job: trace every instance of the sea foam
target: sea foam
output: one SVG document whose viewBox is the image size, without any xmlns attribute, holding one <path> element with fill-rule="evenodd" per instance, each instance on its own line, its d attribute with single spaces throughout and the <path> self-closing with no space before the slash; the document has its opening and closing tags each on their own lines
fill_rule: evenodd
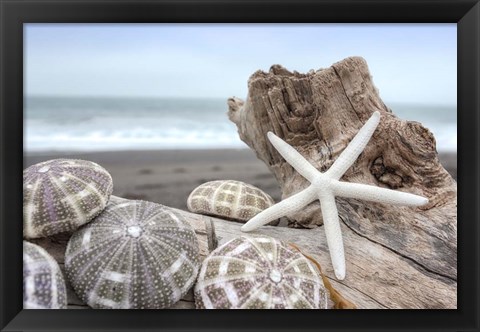
<svg viewBox="0 0 480 332">
<path fill-rule="evenodd" d="M 238 135 L 236 126 L 228 120 L 226 99 L 180 99 L 100 98 L 28 97 L 26 101 L 24 121 L 24 151 L 29 152 L 62 151 L 90 151 L 168 149 L 194 149 L 247 148 L 246 144 L 241 141 Z M 453 152 L 457 150 L 456 108 L 400 104 L 391 106 L 392 110 L 402 119 L 420 122 L 434 134 L 439 152 Z"/>
</svg>

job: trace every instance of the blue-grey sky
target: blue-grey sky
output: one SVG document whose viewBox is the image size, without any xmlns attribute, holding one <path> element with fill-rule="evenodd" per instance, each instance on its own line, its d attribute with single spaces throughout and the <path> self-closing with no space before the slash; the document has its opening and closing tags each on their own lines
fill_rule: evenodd
<svg viewBox="0 0 480 332">
<path fill-rule="evenodd" d="M 267 71 L 272 64 L 280 64 L 291 70 L 306 72 L 311 69 L 324 68 L 348 56 L 363 56 L 367 61 L 374 81 L 384 101 L 429 104 L 456 104 L 457 75 L 456 24 L 277 24 L 94 24 L 25 24 L 25 91 L 27 95 L 98 96 L 207 97 L 227 98 L 231 96 L 245 97 L 247 93 L 247 80 L 252 73 L 259 69 Z"/>
</svg>

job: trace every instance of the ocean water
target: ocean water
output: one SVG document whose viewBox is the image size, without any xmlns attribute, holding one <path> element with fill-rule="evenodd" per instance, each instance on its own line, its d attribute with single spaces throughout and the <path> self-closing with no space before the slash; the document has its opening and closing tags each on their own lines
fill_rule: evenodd
<svg viewBox="0 0 480 332">
<path fill-rule="evenodd" d="M 185 99 L 163 98 L 130 98 L 26 97 L 24 115 L 24 152 L 68 151 L 146 150 L 151 149 L 203 149 L 226 148 L 247 148 L 246 144 L 242 142 L 238 136 L 236 126 L 228 120 L 226 99 Z M 442 106 L 391 104 L 386 104 L 402 119 L 418 121 L 432 131 L 436 139 L 438 152 L 456 151 L 457 143 L 456 106 Z"/>
</svg>

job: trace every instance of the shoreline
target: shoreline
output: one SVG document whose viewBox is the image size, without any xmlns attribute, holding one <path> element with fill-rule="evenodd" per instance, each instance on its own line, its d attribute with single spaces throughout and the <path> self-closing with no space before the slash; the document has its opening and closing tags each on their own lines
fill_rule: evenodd
<svg viewBox="0 0 480 332">
<path fill-rule="evenodd" d="M 253 150 L 246 148 L 237 149 L 167 150 L 131 150 L 83 152 L 54 151 L 29 153 L 24 155 L 23 165 L 24 169 L 31 165 L 51 159 L 60 158 L 66 158 L 90 160 L 102 166 L 109 171 L 112 176 L 114 186 L 113 195 L 131 199 L 141 199 L 159 203 L 168 206 L 184 210 L 188 210 L 186 205 L 187 199 L 192 190 L 202 183 L 214 180 L 236 180 L 248 183 L 261 189 L 270 195 L 277 202 L 281 200 L 281 192 L 276 180 L 265 164 L 257 158 Z M 442 164 L 456 180 L 457 168 L 457 152 L 452 152 L 439 153 L 439 158 Z"/>
</svg>

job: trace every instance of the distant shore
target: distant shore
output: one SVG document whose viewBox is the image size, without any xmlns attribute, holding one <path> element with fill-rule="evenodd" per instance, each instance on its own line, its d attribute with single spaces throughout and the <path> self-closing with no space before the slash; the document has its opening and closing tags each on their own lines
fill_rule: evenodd
<svg viewBox="0 0 480 332">
<path fill-rule="evenodd" d="M 132 199 L 142 199 L 160 203 L 169 206 L 185 210 L 187 209 L 186 202 L 191 191 L 200 184 L 211 180 L 228 179 L 243 181 L 258 187 L 271 195 L 277 203 L 281 198 L 281 192 L 275 179 L 263 162 L 258 159 L 253 151 L 249 149 L 214 149 L 210 150 L 166 150 L 132 151 L 84 152 L 58 152 L 30 153 L 24 156 L 24 168 L 42 161 L 58 158 L 72 158 L 88 160 L 98 163 L 109 171 L 112 176 L 114 185 L 113 194 L 119 196 Z M 457 170 L 457 154 L 453 152 L 439 154 L 441 163 L 456 180 Z"/>
</svg>

